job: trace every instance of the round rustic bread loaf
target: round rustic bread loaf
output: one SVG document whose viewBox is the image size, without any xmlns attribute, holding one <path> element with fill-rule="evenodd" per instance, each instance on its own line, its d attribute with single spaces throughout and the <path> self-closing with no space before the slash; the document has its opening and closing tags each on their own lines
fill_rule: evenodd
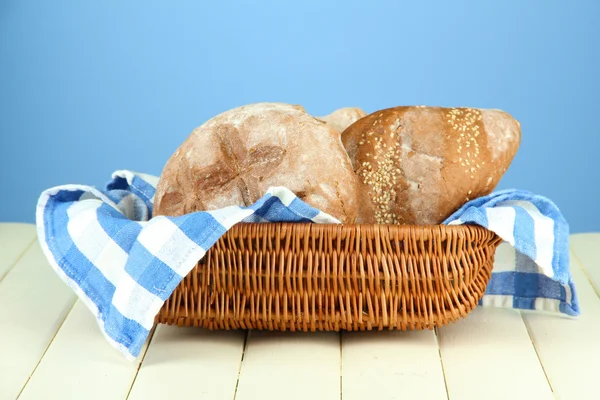
<svg viewBox="0 0 600 400">
<path fill-rule="evenodd" d="M 285 186 L 308 204 L 347 223 L 355 221 L 357 215 L 356 180 L 350 161 L 341 142 L 340 135 L 324 123 L 306 113 L 302 107 L 280 103 L 256 103 L 235 108 L 216 116 L 194 130 L 191 134 L 170 158 L 163 169 L 156 192 L 154 215 L 176 216 L 196 211 L 212 210 L 234 205 L 249 206 L 264 195 L 269 187 Z"/>
<path fill-rule="evenodd" d="M 366 114 L 362 109 L 355 107 L 347 107 L 343 108 L 340 108 L 325 116 L 320 116 L 316 118 L 326 123 L 335 130 L 340 133 L 341 133 L 349 126 L 355 122 L 362 117 L 366 116 Z"/>
<path fill-rule="evenodd" d="M 342 140 L 352 162 L 359 181 L 359 215 L 357 221 L 361 223 L 424 224 L 439 224 L 470 199 L 489 194 L 494 189 L 512 161 L 520 144 L 521 137 L 520 124 L 507 113 L 497 110 L 410 106 L 381 110 L 360 119 L 342 132 Z"/>
</svg>

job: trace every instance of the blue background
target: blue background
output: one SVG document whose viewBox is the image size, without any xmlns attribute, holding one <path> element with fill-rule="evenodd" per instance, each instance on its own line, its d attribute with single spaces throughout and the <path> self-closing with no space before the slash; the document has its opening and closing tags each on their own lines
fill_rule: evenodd
<svg viewBox="0 0 600 400">
<path fill-rule="evenodd" d="M 303 104 L 310 113 L 321 115 L 343 106 L 360 106 L 368 112 L 397 105 L 422 105 L 463 106 L 505 109 L 521 122 L 523 138 L 519 152 L 498 188 L 517 187 L 554 199 L 570 223 L 572 232 L 600 230 L 599 192 L 600 183 L 598 118 L 600 114 L 600 1 L 593 1 L 301 1 L 187 1 L 161 2 L 141 1 L 107 2 L 3 0 L 0 5 L 0 221 L 34 222 L 35 204 L 42 189 L 66 183 L 103 185 L 115 169 L 128 169 L 159 175 L 166 160 L 194 128 L 213 116 L 232 107 L 259 101 L 279 101 Z"/>
</svg>

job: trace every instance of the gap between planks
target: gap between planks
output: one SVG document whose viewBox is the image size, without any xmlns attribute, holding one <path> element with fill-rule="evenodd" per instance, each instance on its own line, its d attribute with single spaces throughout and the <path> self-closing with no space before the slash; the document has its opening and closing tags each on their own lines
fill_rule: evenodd
<svg viewBox="0 0 600 400">
<path fill-rule="evenodd" d="M 440 364 L 444 381 L 444 386 L 446 391 L 446 395 L 448 399 L 450 398 L 448 390 L 448 387 L 446 375 L 444 364 L 442 356 L 441 349 L 439 342 L 438 331 L 439 327 L 435 327 L 434 329 L 435 337 L 435 342 L 438 348 L 438 352 L 440 361 Z"/>
<path fill-rule="evenodd" d="M 242 354 L 240 360 L 237 377 L 236 383 L 233 400 L 236 400 L 239 383 L 239 381 L 242 369 L 244 358 L 245 353 L 248 339 L 249 331 L 246 331 L 246 335 L 245 336 L 243 345 Z"/>
<path fill-rule="evenodd" d="M 75 295 L 52 271 L 38 243 L 34 242 L 22 256 L 18 262 L 0 283 L 0 352 L 3 356 L 0 360 L 0 368 L 5 371 L 0 377 L 0 397 L 14 398 L 21 393 L 46 352 L 75 303 Z"/>
<path fill-rule="evenodd" d="M 19 262 L 26 253 L 28 251 L 29 251 L 35 242 L 34 238 L 25 248 L 20 255 L 16 258 L 14 262 L 9 265 L 5 271 L 0 271 L 0 283 L 6 277 Z"/>
<path fill-rule="evenodd" d="M 519 311 L 515 310 L 486 307 L 478 307 L 465 318 L 453 324 L 447 325 L 439 329 L 439 342 L 444 368 L 447 391 L 450 399 L 470 400 L 484 398 L 488 400 L 509 398 L 527 400 L 533 398 L 537 400 L 554 398 L 553 394 Z"/>
<path fill-rule="evenodd" d="M 0 254 L 2 258 L 0 260 L 0 282 L 4 279 L 13 268 L 18 264 L 21 259 L 36 241 L 37 237 L 35 231 L 35 227 L 28 224 L 23 224 L 1 223 L 0 226 Z M 5 258 L 8 258 L 5 265 Z"/>
<path fill-rule="evenodd" d="M 151 341 L 129 393 L 129 400 L 148 400 L 168 398 L 186 399 L 207 398 L 214 400 L 231 400 L 235 393 L 243 350 L 245 331 L 214 331 L 193 327 L 182 327 L 159 324 Z M 191 382 L 193 386 L 181 385 L 180 382 Z"/>
<path fill-rule="evenodd" d="M 552 384 L 551 380 L 545 367 L 541 356 L 537 346 L 532 335 L 530 328 L 522 311 L 519 311 L 521 315 L 521 319 L 522 319 L 527 331 L 530 340 L 543 372 L 551 391 L 555 396 L 555 391 Z"/>
<path fill-rule="evenodd" d="M 78 300 L 58 332 L 21 395 L 21 399 L 57 398 L 64 399 L 123 399 L 127 395 L 137 371 L 140 360 L 145 352 L 146 344 L 141 349 L 140 356 L 135 360 L 129 361 L 116 349 L 109 344 L 101 332 L 96 319 L 84 303 Z"/>
<path fill-rule="evenodd" d="M 128 392 L 127 390 L 126 400 L 128 400 L 130 396 L 131 392 L 132 389 L 139 374 L 140 369 L 145 359 L 149 347 L 152 342 L 154 335 L 156 331 L 156 326 L 154 326 L 150 332 L 149 334 L 147 347 L 146 345 L 143 350 L 143 354 L 142 354 L 134 376 L 131 383 Z"/>
<path fill-rule="evenodd" d="M 437 333 L 447 392 L 449 399 L 475 399 L 484 397 L 488 399 L 503 399 L 509 397 L 515 399 L 554 399 L 552 388 L 540 360 L 520 311 L 508 308 L 479 306 L 464 318 L 445 326 L 438 328 Z M 497 249 L 494 263 L 499 266 L 514 262 L 514 252 L 508 251 L 510 245 L 503 243 Z M 511 384 L 501 384 L 508 381 Z"/>
<path fill-rule="evenodd" d="M 74 301 L 68 312 L 66 313 L 65 317 L 60 324 L 52 337 L 49 342 L 35 366 L 29 375 L 29 376 L 17 395 L 17 399 L 20 398 L 27 385 L 36 371 L 38 367 L 42 361 L 48 350 L 52 344 L 58 333 L 73 310 L 78 301 Z"/>
<path fill-rule="evenodd" d="M 248 400 L 257 398 L 279 400 L 283 394 L 289 399 L 340 399 L 340 334 L 336 332 L 287 332 L 265 331 L 251 331 L 248 337 L 245 354 L 239 381 L 236 400 Z"/>
<path fill-rule="evenodd" d="M 557 398 L 565 400 L 587 398 L 593 393 L 598 393 L 600 389 L 597 378 L 600 367 L 600 345 L 597 339 L 597 333 L 600 328 L 600 300 L 592 284 L 585 275 L 586 265 L 579 262 L 579 258 L 575 252 L 574 245 L 571 249 L 571 270 L 581 308 L 581 316 L 573 317 L 557 315 L 547 315 L 537 312 L 524 311 L 521 313 L 527 329 L 550 384 Z M 600 265 L 600 258 L 595 250 L 590 250 L 590 256 L 587 262 L 596 265 Z M 588 246 L 600 248 L 600 235 L 596 243 L 589 242 Z M 578 238 L 577 235 L 571 238 L 576 242 Z"/>
</svg>

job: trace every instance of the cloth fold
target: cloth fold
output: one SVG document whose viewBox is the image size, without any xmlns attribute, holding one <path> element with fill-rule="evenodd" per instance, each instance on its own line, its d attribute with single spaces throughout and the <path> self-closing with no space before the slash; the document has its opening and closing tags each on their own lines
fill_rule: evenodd
<svg viewBox="0 0 600 400">
<path fill-rule="evenodd" d="M 248 207 L 232 206 L 213 211 L 191 213 L 177 217 L 152 216 L 153 201 L 158 177 L 124 170 L 114 172 L 104 190 L 84 185 L 62 185 L 42 191 L 37 205 L 36 222 L 40 244 L 53 269 L 93 313 L 106 339 L 129 359 L 137 357 L 153 325 L 154 319 L 167 298 L 212 245 L 231 227 L 239 222 L 281 222 L 340 223 L 337 219 L 304 203 L 285 187 L 271 187 L 260 200 Z M 569 270 L 568 225 L 558 209 L 549 199 L 523 191 L 501 191 L 470 201 L 446 220 L 445 224 L 478 224 L 495 232 L 507 243 L 498 249 L 509 254 L 495 263 L 491 279 L 480 305 L 547 311 L 576 316 L 579 312 L 576 294 Z"/>
</svg>

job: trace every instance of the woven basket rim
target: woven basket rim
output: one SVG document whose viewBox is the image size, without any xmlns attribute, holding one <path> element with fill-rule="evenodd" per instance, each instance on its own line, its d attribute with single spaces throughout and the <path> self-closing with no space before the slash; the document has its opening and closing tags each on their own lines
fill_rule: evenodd
<svg viewBox="0 0 600 400">
<path fill-rule="evenodd" d="M 387 231 L 391 233 L 405 233 L 409 232 L 413 234 L 431 233 L 436 234 L 449 234 L 453 233 L 461 235 L 466 232 L 489 234 L 495 235 L 494 232 L 480 225 L 467 223 L 454 225 L 436 224 L 421 225 L 405 224 L 388 224 L 366 223 L 338 223 L 292 222 L 240 222 L 233 225 L 230 230 L 258 228 L 262 230 L 267 226 L 278 228 L 296 228 L 301 227 L 309 230 L 309 233 L 314 230 L 327 230 L 331 229 L 346 230 L 361 230 L 365 231 L 372 230 Z"/>
<path fill-rule="evenodd" d="M 477 228 L 487 230 L 485 227 L 475 224 L 466 223 L 453 225 L 445 224 L 388 224 L 366 223 L 327 223 L 305 222 L 285 222 L 240 222 L 234 225 L 255 225 L 259 226 L 270 225 L 310 225 L 318 227 L 347 227 L 351 228 L 358 227 L 387 227 L 397 229 L 444 229 L 454 229 Z"/>
</svg>

